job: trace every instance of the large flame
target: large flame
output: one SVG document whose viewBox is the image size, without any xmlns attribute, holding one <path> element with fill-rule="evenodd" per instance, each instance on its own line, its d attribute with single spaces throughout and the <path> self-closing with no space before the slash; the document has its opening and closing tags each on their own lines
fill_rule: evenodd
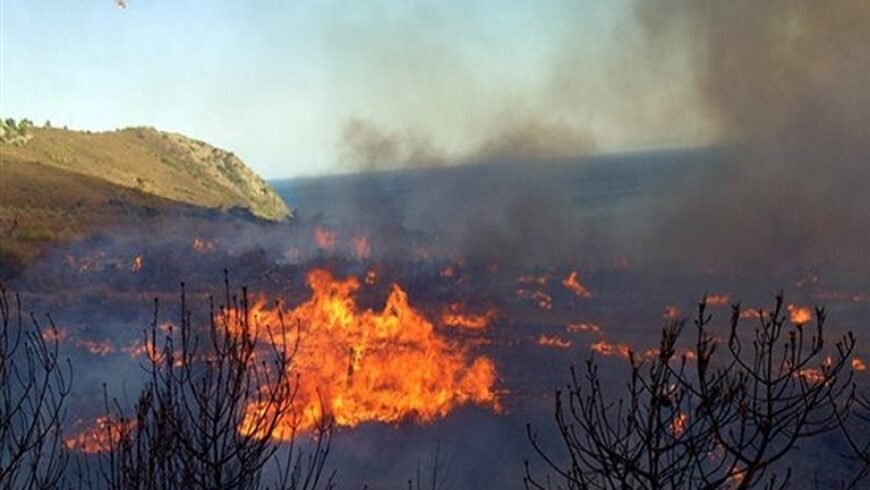
<svg viewBox="0 0 870 490">
<path fill-rule="evenodd" d="M 324 415 L 331 417 L 337 425 L 350 427 L 369 421 L 392 423 L 410 419 L 426 422 L 445 416 L 460 404 L 474 404 L 499 409 L 498 400 L 494 388 L 497 376 L 494 363 L 484 355 L 471 359 L 466 348 L 440 334 L 432 323 L 410 305 L 407 293 L 397 285 L 393 286 L 382 311 L 359 310 L 353 297 L 360 285 L 356 278 L 336 279 L 327 270 L 317 269 L 308 273 L 306 280 L 313 293 L 308 300 L 284 315 L 284 331 L 299 329 L 300 341 L 293 363 L 300 376 L 298 392 L 294 401 L 294 414 L 286 418 L 273 436 L 278 439 L 288 439 L 296 431 L 313 429 Z M 272 329 L 281 324 L 278 308 L 266 309 L 263 302 L 254 307 L 255 321 Z M 269 407 L 248 406 L 248 412 L 252 417 Z M 250 433 L 253 429 L 242 426 L 241 433 Z M 274 338 L 289 340 L 287 336 L 278 335 Z"/>
</svg>

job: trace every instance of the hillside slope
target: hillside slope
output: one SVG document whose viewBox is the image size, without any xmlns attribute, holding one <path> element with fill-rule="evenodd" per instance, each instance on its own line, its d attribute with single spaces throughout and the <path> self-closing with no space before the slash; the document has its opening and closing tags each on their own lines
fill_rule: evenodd
<svg viewBox="0 0 870 490">
<path fill-rule="evenodd" d="M 227 209 L 243 207 L 259 218 L 276 221 L 290 217 L 290 212 L 285 204 L 264 180 L 257 175 L 232 153 L 181 135 L 142 127 L 99 133 L 46 128 L 32 128 L 28 131 L 32 136 L 26 144 L 14 145 L 0 145 L 0 162 L 36 163 L 99 179 L 115 185 L 178 202 L 202 207 Z"/>
</svg>

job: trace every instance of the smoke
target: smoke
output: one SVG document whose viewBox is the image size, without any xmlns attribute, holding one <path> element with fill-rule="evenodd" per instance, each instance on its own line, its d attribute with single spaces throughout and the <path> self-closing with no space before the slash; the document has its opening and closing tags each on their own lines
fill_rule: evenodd
<svg viewBox="0 0 870 490">
<path fill-rule="evenodd" d="M 702 204 L 716 210 L 706 225 L 721 229 L 696 240 L 695 245 L 726 253 L 787 260 L 863 260 L 870 227 L 870 166 L 867 161 L 870 156 L 870 92 L 865 88 L 870 75 L 870 3 L 842 1 L 816 2 L 810 0 L 736 1 L 653 0 L 635 2 L 635 12 L 650 41 L 650 48 L 660 54 L 670 51 L 687 52 L 691 76 L 697 95 L 693 101 L 715 126 L 719 140 L 730 146 L 731 167 L 728 177 L 711 187 L 692 194 L 684 209 Z M 685 223 L 685 211 L 672 221 Z"/>
<path fill-rule="evenodd" d="M 491 129 L 475 147 L 464 153 L 450 157 L 444 149 L 436 146 L 425 134 L 409 130 L 399 131 L 389 131 L 370 120 L 351 118 L 344 125 L 339 146 L 342 163 L 347 167 L 360 171 L 440 166 L 446 163 L 529 161 L 587 155 L 593 153 L 596 147 L 596 141 L 590 133 L 563 122 L 541 119 L 534 116 L 518 117 L 508 112 L 501 124 Z"/>
<path fill-rule="evenodd" d="M 529 32 L 518 32 L 516 37 L 505 37 L 505 25 L 484 8 L 460 16 L 454 9 L 429 6 L 382 7 L 375 5 L 333 17 L 326 29 L 324 64 L 337 85 L 334 101 L 340 104 L 336 145 L 339 168 L 345 172 L 510 160 L 532 160 L 587 155 L 606 145 L 611 147 L 625 128 L 636 133 L 638 122 L 648 120 L 648 107 L 637 100 L 641 92 L 656 92 L 643 84 L 644 77 L 629 76 L 615 87 L 607 80 L 619 62 L 588 47 L 595 21 L 589 7 L 574 2 L 555 2 L 540 9 L 519 8 L 535 17 L 520 25 Z M 609 51 L 606 39 L 617 34 L 603 31 L 600 46 Z M 519 41 L 523 35 L 539 36 L 534 45 Z M 625 63 L 629 70 L 638 63 Z"/>
<path fill-rule="evenodd" d="M 592 153 L 597 145 L 594 137 L 586 131 L 574 128 L 567 124 L 529 117 L 518 119 L 507 113 L 505 123 L 488 136 L 473 154 L 472 159 L 484 161 L 507 161 L 521 159 L 528 160 L 586 155 Z"/>
<path fill-rule="evenodd" d="M 496 252 L 506 260 L 570 259 L 573 254 L 603 242 L 670 259 L 706 263 L 712 259 L 744 264 L 783 265 L 866 261 L 864 250 L 870 238 L 870 178 L 868 125 L 870 93 L 863 87 L 870 78 L 870 6 L 858 2 L 748 1 L 637 0 L 615 20 L 601 17 L 587 2 L 566 2 L 529 12 L 529 22 L 551 26 L 532 52 L 501 36 L 493 18 L 456 19 L 438 8 L 362 9 L 336 20 L 327 36 L 325 61 L 335 70 L 334 78 L 352 84 L 337 100 L 347 109 L 338 143 L 342 171 L 427 167 L 470 162 L 527 164 L 620 149 L 713 144 L 710 159 L 721 163 L 698 170 L 690 185 L 677 184 L 667 204 L 636 205 L 619 216 L 632 221 L 631 229 L 620 222 L 598 223 L 576 214 L 578 195 L 564 185 L 536 175 L 538 165 L 510 169 L 518 178 L 491 179 L 503 170 L 493 166 L 480 180 L 437 181 L 387 210 L 379 199 L 363 201 L 354 194 L 343 197 L 354 209 L 390 213 L 409 229 L 438 228 L 443 241 L 462 244 L 456 255 Z M 507 49 L 516 55 L 515 67 L 498 62 Z"/>
<path fill-rule="evenodd" d="M 358 118 L 351 118 L 344 125 L 341 137 L 340 150 L 343 162 L 362 170 L 373 170 L 384 167 L 395 168 L 438 165 L 446 160 L 442 150 L 437 148 L 424 135 L 407 130 L 403 132 L 388 132 L 371 121 Z"/>
</svg>

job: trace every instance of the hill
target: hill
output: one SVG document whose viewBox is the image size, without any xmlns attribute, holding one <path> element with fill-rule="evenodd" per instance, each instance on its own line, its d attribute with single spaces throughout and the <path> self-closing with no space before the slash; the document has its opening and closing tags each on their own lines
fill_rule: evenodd
<svg viewBox="0 0 870 490">
<path fill-rule="evenodd" d="M 25 137 L 9 138 L 10 130 L 0 142 L 0 262 L 26 261 L 48 245 L 80 238 L 89 233 L 126 223 L 131 219 L 155 219 L 170 212 L 207 218 L 228 210 L 235 216 L 246 215 L 266 221 L 281 221 L 291 217 L 291 212 L 271 187 L 232 153 L 184 136 L 148 128 L 134 128 L 98 133 L 60 129 L 27 127 Z"/>
<path fill-rule="evenodd" d="M 197 206 L 227 209 L 237 207 L 249 209 L 254 215 L 267 220 L 282 220 L 289 217 L 289 209 L 266 182 L 252 171 L 234 154 L 178 134 L 159 131 L 152 128 L 138 127 L 109 132 L 85 132 L 46 128 L 29 128 L 28 133 L 33 136 L 24 144 L 8 144 L 0 146 L 0 157 L 4 161 L 35 162 L 80 174 L 98 178 L 122 187 L 137 189 L 156 196 Z"/>
</svg>

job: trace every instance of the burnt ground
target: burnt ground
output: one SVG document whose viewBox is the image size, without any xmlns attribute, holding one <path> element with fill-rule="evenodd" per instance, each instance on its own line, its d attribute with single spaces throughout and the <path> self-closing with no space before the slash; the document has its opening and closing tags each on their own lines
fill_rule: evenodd
<svg viewBox="0 0 870 490">
<path fill-rule="evenodd" d="M 685 201 L 687 190 L 714 184 L 724 165 L 712 151 L 604 157 L 582 162 L 525 163 L 275 182 L 276 188 L 298 213 L 296 222 L 280 225 L 238 222 L 190 225 L 170 218 L 146 228 L 131 225 L 57 249 L 10 284 L 39 317 L 49 311 L 58 326 L 72 335 L 62 348 L 76 367 L 71 422 L 100 412 L 103 382 L 113 394 L 132 403 L 143 378 L 139 363 L 123 351 L 138 340 L 151 322 L 155 297 L 161 301 L 161 318 L 170 321 L 177 317 L 179 284 L 184 281 L 195 315 L 198 301 L 204 315 L 208 296 L 222 294 L 223 271 L 228 269 L 232 285 L 292 306 L 309 297 L 304 277 L 311 267 L 326 267 L 339 277 L 377 272 L 377 282 L 360 288 L 359 306 L 380 309 L 393 282 L 408 292 L 412 305 L 435 322 L 445 305 L 461 301 L 469 313 L 496 309 L 498 315 L 482 335 L 439 326 L 476 355 L 491 356 L 498 370 L 503 412 L 466 406 L 435 423 L 367 424 L 337 433 L 333 461 L 344 489 L 368 482 L 372 488 L 398 487 L 428 463 L 437 444 L 446 458 L 447 482 L 451 488 L 521 488 L 523 460 L 533 455 L 524 434 L 526 422 L 552 435 L 552 391 L 566 384 L 569 366 L 586 360 L 594 343 L 628 344 L 639 351 L 655 347 L 667 306 L 689 317 L 703 294 L 726 296 L 751 308 L 770 305 L 776 292 L 785 291 L 787 301 L 799 305 L 823 304 L 828 307 L 832 337 L 851 329 L 859 337 L 858 356 L 870 358 L 866 320 L 870 311 L 866 264 L 845 263 L 823 256 L 794 261 L 788 251 L 796 246 L 784 231 L 783 254 L 731 254 L 727 247 L 699 250 L 691 235 L 721 233 L 716 222 L 699 229 L 688 226 L 704 214 L 703 201 Z M 616 393 L 624 386 L 626 361 L 618 356 L 598 356 Z M 810 459 L 802 470 L 812 475 L 824 467 L 829 478 L 844 471 L 839 462 Z M 574 270 L 592 296 L 577 296 L 561 283 Z M 718 325 L 724 327 L 730 313 L 727 304 L 712 309 Z M 315 229 L 335 234 L 334 245 L 317 244 Z M 568 324 L 595 324 L 601 332 L 570 332 Z M 354 247 L 354 238 L 366 235 L 371 249 L 361 255 Z M 542 334 L 563 341 L 563 346 L 539 345 Z"/>
</svg>

